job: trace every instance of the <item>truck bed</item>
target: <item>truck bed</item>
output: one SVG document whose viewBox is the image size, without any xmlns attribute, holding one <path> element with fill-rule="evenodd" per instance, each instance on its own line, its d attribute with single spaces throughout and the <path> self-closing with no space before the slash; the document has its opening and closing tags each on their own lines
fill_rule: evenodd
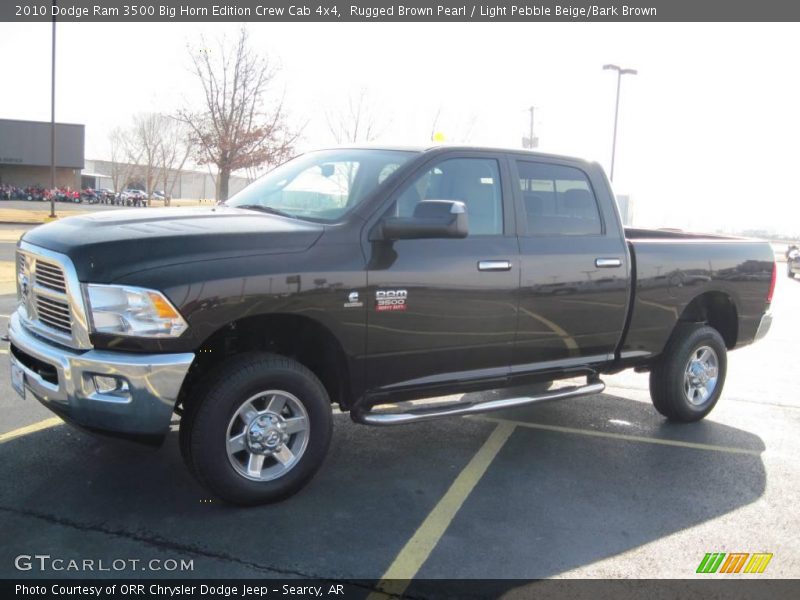
<svg viewBox="0 0 800 600">
<path fill-rule="evenodd" d="M 723 327 L 727 345 L 732 348 L 748 344 L 754 340 L 761 316 L 764 312 L 773 270 L 774 254 L 769 243 L 760 240 L 669 230 L 626 228 L 625 235 L 631 257 L 634 286 L 628 330 L 620 351 L 621 358 L 631 360 L 657 354 L 662 351 L 675 324 L 685 313 L 706 302 L 724 306 L 733 325 Z M 698 319 L 702 320 L 702 306 L 698 310 Z"/>
<path fill-rule="evenodd" d="M 725 236 L 717 234 L 693 233 L 675 229 L 658 229 L 632 228 L 626 227 L 624 230 L 626 239 L 631 240 L 673 240 L 696 241 L 754 241 L 743 238 L 729 236 Z"/>
</svg>

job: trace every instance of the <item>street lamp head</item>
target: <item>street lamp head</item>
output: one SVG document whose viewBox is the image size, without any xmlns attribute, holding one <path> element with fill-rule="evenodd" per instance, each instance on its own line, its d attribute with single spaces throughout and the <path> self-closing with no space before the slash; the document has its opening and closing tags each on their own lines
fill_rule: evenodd
<svg viewBox="0 0 800 600">
<path fill-rule="evenodd" d="M 621 67 L 615 64 L 606 64 L 603 66 L 603 70 L 612 70 L 617 71 L 619 75 L 630 74 L 635 75 L 638 73 L 636 69 L 625 68 L 621 68 Z"/>
</svg>

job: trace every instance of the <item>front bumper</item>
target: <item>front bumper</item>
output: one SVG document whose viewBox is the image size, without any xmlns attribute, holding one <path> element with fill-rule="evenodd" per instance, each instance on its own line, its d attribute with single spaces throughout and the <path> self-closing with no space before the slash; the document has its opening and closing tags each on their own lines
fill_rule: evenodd
<svg viewBox="0 0 800 600">
<path fill-rule="evenodd" d="M 22 324 L 18 314 L 14 313 L 9 320 L 10 360 L 24 372 L 24 387 L 45 406 L 66 420 L 87 429 L 115 436 L 153 443 L 159 443 L 168 431 L 171 418 L 183 381 L 194 358 L 194 353 L 168 354 L 137 354 L 97 350 L 76 351 L 53 345 L 26 330 Z M 114 377 L 123 383 L 117 391 L 99 392 L 94 380 L 96 376 Z"/>
</svg>

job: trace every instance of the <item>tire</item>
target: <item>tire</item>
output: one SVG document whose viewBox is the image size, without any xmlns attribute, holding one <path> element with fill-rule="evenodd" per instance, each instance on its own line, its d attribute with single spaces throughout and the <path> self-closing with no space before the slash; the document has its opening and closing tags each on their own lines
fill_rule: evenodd
<svg viewBox="0 0 800 600">
<path fill-rule="evenodd" d="M 720 397 L 725 381 L 727 366 L 727 350 L 723 339 L 717 330 L 707 325 L 686 323 L 678 325 L 659 360 L 653 367 L 650 373 L 650 393 L 653 404 L 657 411 L 671 421 L 684 422 L 692 422 L 700 420 L 710 413 Z M 712 376 L 716 371 L 716 379 Z"/>
<path fill-rule="evenodd" d="M 196 388 L 203 391 L 187 403 L 180 427 L 180 450 L 189 469 L 198 481 L 218 497 L 233 504 L 253 505 L 277 502 L 294 494 L 307 484 L 324 462 L 332 436 L 332 405 L 324 386 L 309 369 L 289 358 L 267 353 L 249 353 L 236 356 L 226 361 Z"/>
<path fill-rule="evenodd" d="M 794 279 L 795 275 L 790 265 L 787 265 L 787 274 L 789 278 Z"/>
</svg>

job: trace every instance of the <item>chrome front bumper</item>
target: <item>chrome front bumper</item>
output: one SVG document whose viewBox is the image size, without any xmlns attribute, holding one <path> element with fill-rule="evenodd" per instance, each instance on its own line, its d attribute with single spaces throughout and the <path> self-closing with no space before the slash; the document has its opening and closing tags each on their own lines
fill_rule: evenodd
<svg viewBox="0 0 800 600">
<path fill-rule="evenodd" d="M 103 433 L 157 443 L 168 431 L 172 413 L 182 384 L 194 357 L 193 353 L 171 354 L 137 354 L 97 350 L 77 351 L 55 346 L 30 333 L 22 324 L 18 314 L 14 313 L 9 320 L 10 360 L 23 370 L 26 390 L 52 411 L 74 424 Z M 95 381 L 96 376 L 114 377 L 125 384 L 113 392 L 99 392 Z"/>
</svg>

